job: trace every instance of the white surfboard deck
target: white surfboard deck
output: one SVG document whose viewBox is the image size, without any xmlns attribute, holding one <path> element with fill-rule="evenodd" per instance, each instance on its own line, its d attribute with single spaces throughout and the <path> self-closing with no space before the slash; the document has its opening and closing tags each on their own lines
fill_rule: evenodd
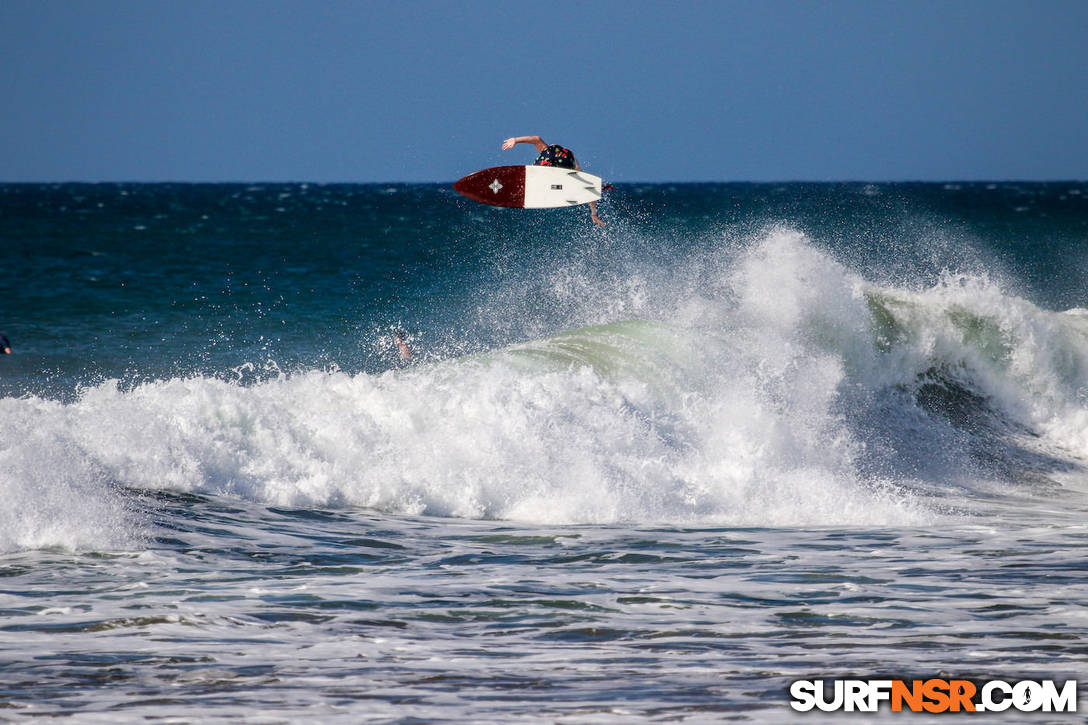
<svg viewBox="0 0 1088 725">
<path fill-rule="evenodd" d="M 525 185 L 524 208 L 551 208 L 578 205 L 600 200 L 602 193 L 602 178 L 581 171 L 557 167 L 532 165 L 525 168 Z"/>
</svg>

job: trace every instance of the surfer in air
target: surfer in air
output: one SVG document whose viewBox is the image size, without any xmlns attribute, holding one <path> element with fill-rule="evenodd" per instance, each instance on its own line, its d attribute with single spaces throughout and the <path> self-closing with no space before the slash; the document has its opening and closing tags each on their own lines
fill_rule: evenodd
<svg viewBox="0 0 1088 725">
<path fill-rule="evenodd" d="M 512 137 L 505 140 L 502 145 L 502 150 L 508 150 L 520 143 L 533 144 L 539 153 L 534 165 L 539 166 L 553 166 L 581 171 L 581 167 L 572 151 L 562 146 L 554 144 L 550 145 L 543 141 L 540 136 L 531 136 Z M 598 216 L 596 208 L 596 202 L 589 202 L 590 215 L 593 222 L 598 226 L 603 227 L 604 223 Z"/>
</svg>

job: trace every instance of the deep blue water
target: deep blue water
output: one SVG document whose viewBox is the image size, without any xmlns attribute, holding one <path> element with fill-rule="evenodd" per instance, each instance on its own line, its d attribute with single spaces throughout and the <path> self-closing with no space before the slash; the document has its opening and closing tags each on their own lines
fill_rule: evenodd
<svg viewBox="0 0 1088 725">
<path fill-rule="evenodd" d="M 1088 601 L 1088 183 L 620 185 L 600 207 L 607 228 L 595 230 L 582 209 L 519 211 L 473 205 L 442 185 L 0 185 L 0 327 L 15 351 L 0 361 L 0 703 L 13 718 L 66 714 L 83 723 L 165 716 L 190 721 L 558 722 L 719 721 L 792 722 L 786 691 L 791 679 L 844 676 L 1077 677 L 1083 669 L 1084 608 Z M 402 334 L 414 356 L 401 360 L 393 336 Z"/>
</svg>

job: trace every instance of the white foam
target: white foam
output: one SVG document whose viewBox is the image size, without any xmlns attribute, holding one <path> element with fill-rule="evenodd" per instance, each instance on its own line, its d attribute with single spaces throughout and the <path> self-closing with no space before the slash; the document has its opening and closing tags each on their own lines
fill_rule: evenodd
<svg viewBox="0 0 1088 725">
<path fill-rule="evenodd" d="M 1061 313 L 1044 310 L 1023 299 L 1007 294 L 994 280 L 948 273 L 937 285 L 922 291 L 880 290 L 909 337 L 893 351 L 899 368 L 921 373 L 937 364 L 969 385 L 1010 422 L 1020 425 L 1076 458 L 1088 458 L 1088 324 L 1076 309 Z"/>
<path fill-rule="evenodd" d="M 1043 443 L 1088 457 L 1088 333 L 1084 315 L 1051 313 L 1007 294 L 991 280 L 952 275 L 927 290 L 873 286 L 790 229 L 771 229 L 735 255 L 721 273 L 719 287 L 668 298 L 681 323 L 626 322 L 581 330 L 473 358 L 448 360 L 379 376 L 315 370 L 248 385 L 205 377 L 165 380 L 123 390 L 111 381 L 86 390 L 70 405 L 30 398 L 1 400 L 0 460 L 6 497 L 17 504 L 0 513 L 0 547 L 112 548 L 138 541 L 138 527 L 120 505 L 115 486 L 234 496 L 269 504 L 299 506 L 363 506 L 396 513 L 557 523 L 662 522 L 764 526 L 900 525 L 933 522 L 935 514 L 914 479 L 876 475 L 864 463 L 873 451 L 853 407 L 914 390 L 928 370 L 944 367 L 1008 419 L 1042 437 Z M 662 318 L 659 293 L 649 276 L 615 285 L 597 299 L 605 317 L 631 312 Z M 931 427 L 930 440 L 945 442 L 943 429 L 903 400 L 901 427 Z M 893 450 L 893 455 L 918 457 L 917 475 L 924 475 L 927 451 Z M 579 285 L 568 277 L 556 295 Z"/>
<path fill-rule="evenodd" d="M 205 378 L 150 383 L 126 392 L 109 383 L 87 391 L 78 403 L 66 406 L 16 401 L 14 414 L 51 434 L 41 447 L 56 452 L 53 470 L 87 490 L 70 500 L 70 519 L 104 489 L 103 477 L 129 487 L 239 496 L 271 504 L 298 506 L 354 505 L 410 514 L 568 523 L 635 521 L 727 522 L 753 525 L 867 523 L 901 520 L 911 508 L 900 501 L 880 501 L 850 478 L 847 444 L 824 418 L 827 392 L 807 393 L 797 406 L 779 410 L 741 385 L 715 400 L 686 395 L 671 401 L 657 399 L 651 386 L 624 376 L 609 381 L 587 366 L 530 371 L 499 356 L 488 360 L 453 361 L 404 373 L 372 376 L 317 371 L 247 387 Z M 836 380 L 842 371 L 821 361 L 812 373 Z M 52 479 L 46 476 L 35 481 L 44 498 Z"/>
<path fill-rule="evenodd" d="M 4 420 L 0 441 L 0 496 L 4 500 L 0 510 L 0 551 L 52 548 L 104 550 L 120 550 L 139 545 L 144 527 L 128 510 L 124 498 L 109 484 L 109 475 L 73 440 L 67 423 L 70 409 L 57 403 L 33 399 L 0 399 L 0 415 Z"/>
</svg>

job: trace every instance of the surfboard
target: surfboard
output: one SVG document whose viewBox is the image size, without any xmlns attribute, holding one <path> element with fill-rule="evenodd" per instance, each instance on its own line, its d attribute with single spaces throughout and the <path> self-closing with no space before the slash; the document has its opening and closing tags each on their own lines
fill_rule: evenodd
<svg viewBox="0 0 1088 725">
<path fill-rule="evenodd" d="M 599 177 L 577 170 L 558 167 L 535 166 L 502 166 L 481 170 L 460 179 L 452 186 L 455 190 L 469 199 L 491 205 L 516 208 L 552 208 L 578 205 L 600 200 L 602 192 L 602 181 Z"/>
</svg>

